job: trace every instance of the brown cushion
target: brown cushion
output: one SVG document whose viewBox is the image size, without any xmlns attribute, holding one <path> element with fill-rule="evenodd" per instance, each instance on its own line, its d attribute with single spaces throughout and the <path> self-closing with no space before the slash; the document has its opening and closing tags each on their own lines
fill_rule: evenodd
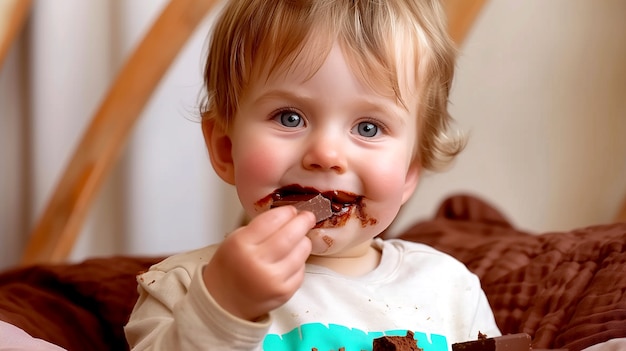
<svg viewBox="0 0 626 351">
<path fill-rule="evenodd" d="M 456 257 L 480 278 L 502 332 L 507 333 L 525 332 L 533 336 L 533 348 L 567 348 L 577 350 L 614 338 L 626 336 L 626 223 L 593 226 L 565 232 L 557 232 L 535 235 L 516 229 L 492 206 L 472 196 L 456 196 L 446 200 L 441 206 L 435 219 L 416 224 L 401 235 L 403 239 L 425 243 Z"/>
<path fill-rule="evenodd" d="M 138 295 L 136 285 L 135 275 L 161 258 L 140 258 L 114 257 L 107 258 L 91 259 L 79 264 L 41 265 L 14 269 L 0 274 L 0 319 L 19 327 L 34 337 L 43 339 L 70 350 L 128 350 L 122 328 L 126 322 Z"/>
</svg>

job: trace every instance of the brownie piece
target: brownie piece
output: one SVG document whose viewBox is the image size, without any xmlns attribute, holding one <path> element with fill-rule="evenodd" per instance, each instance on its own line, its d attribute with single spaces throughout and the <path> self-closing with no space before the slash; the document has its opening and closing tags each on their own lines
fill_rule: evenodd
<svg viewBox="0 0 626 351">
<path fill-rule="evenodd" d="M 408 330 L 406 336 L 384 336 L 373 340 L 373 351 L 423 351 L 423 349 L 417 346 L 418 342 L 414 338 L 414 333 Z"/>
</svg>

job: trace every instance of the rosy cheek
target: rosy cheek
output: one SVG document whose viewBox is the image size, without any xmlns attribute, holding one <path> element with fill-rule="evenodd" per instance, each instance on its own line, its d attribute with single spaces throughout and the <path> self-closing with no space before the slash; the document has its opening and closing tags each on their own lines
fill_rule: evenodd
<svg viewBox="0 0 626 351">
<path fill-rule="evenodd" d="M 280 165 L 278 161 L 280 156 L 272 152 L 259 152 L 253 149 L 249 149 L 244 152 L 236 155 L 236 179 L 237 187 L 248 195 L 254 197 L 248 200 L 257 201 L 262 197 L 268 195 L 264 192 L 270 192 L 278 185 Z"/>
<path fill-rule="evenodd" d="M 368 191 L 370 198 L 379 200 L 390 199 L 398 195 L 402 190 L 404 184 L 405 178 L 402 173 L 403 169 L 399 164 L 391 163 L 384 163 L 375 167 L 376 171 L 369 173 L 369 179 L 366 184 L 370 184 Z"/>
<path fill-rule="evenodd" d="M 248 153 L 238 161 L 241 170 L 247 173 L 263 173 L 267 170 L 273 168 L 274 164 L 274 158 L 271 153 Z"/>
</svg>

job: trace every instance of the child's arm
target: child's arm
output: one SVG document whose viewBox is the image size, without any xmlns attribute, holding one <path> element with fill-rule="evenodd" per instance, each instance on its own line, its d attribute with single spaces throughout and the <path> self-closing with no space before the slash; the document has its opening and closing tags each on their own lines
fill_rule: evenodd
<svg viewBox="0 0 626 351">
<path fill-rule="evenodd" d="M 293 206 L 270 210 L 258 216 L 247 226 L 238 229 L 227 237 L 222 244 L 171 257 L 153 267 L 138 278 L 140 295 L 125 330 L 127 338 L 133 350 L 166 349 L 204 350 L 211 344 L 211 350 L 251 350 L 258 349 L 271 324 L 267 313 L 281 305 L 292 296 L 299 287 L 303 278 L 304 265 L 312 247 L 306 234 L 316 221 L 311 213 L 297 213 Z M 254 317 L 244 318 L 243 314 Z M 236 306 L 231 311 L 228 306 Z M 256 317 L 257 322 L 250 321 Z"/>
<path fill-rule="evenodd" d="M 311 241 L 305 236 L 315 224 L 315 216 L 309 212 L 297 212 L 292 206 L 285 206 L 268 211 L 255 218 L 248 226 L 240 228 L 226 238 L 204 270 L 203 275 L 205 284 L 210 294 L 221 307 L 235 316 L 250 321 L 254 321 L 264 317 L 272 310 L 284 304 L 303 283 L 305 263 L 311 252 Z"/>
</svg>

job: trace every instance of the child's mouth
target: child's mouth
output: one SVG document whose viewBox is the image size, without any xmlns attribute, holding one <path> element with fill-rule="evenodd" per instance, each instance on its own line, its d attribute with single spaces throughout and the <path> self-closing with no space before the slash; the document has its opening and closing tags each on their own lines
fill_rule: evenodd
<svg viewBox="0 0 626 351">
<path fill-rule="evenodd" d="M 301 209 L 308 210 L 314 213 L 318 219 L 316 227 L 332 227 L 341 225 L 345 223 L 352 212 L 351 208 L 357 208 L 357 212 L 361 213 L 363 196 L 338 190 L 326 191 L 322 192 L 312 187 L 305 187 L 295 184 L 276 189 L 270 196 L 270 207 L 272 208 L 287 205 L 292 205 L 303 204 Z M 327 208 L 330 207 L 330 212 Z"/>
</svg>

